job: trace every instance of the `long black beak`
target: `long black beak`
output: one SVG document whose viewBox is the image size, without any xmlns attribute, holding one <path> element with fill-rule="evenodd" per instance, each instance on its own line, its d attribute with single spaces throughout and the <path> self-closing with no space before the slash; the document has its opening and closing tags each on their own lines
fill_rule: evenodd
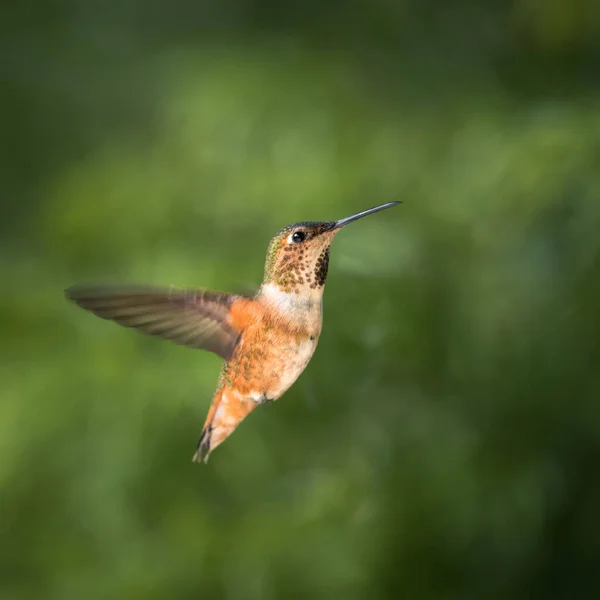
<svg viewBox="0 0 600 600">
<path fill-rule="evenodd" d="M 387 208 L 401 204 L 398 200 L 394 202 L 391 202 L 357 213 L 353 215 L 337 221 L 332 223 L 331 230 L 338 229 L 350 223 L 368 215 L 378 212 Z"/>
</svg>

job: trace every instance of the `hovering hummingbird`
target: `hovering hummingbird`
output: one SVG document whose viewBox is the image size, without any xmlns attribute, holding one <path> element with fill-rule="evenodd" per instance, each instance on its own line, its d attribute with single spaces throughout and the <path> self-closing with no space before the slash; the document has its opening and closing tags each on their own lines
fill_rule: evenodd
<svg viewBox="0 0 600 600">
<path fill-rule="evenodd" d="M 340 220 L 329 222 L 301 222 L 284 227 L 274 236 L 268 247 L 263 282 L 253 297 L 206 290 L 114 285 L 104 286 L 76 285 L 65 290 L 67 298 L 104 319 L 193 348 L 207 350 L 224 358 L 216 390 L 193 459 L 198 462 L 207 462 L 211 452 L 228 437 L 248 414 L 261 404 L 277 400 L 290 388 L 307 366 L 316 348 L 322 327 L 322 298 L 328 267 L 331 241 L 342 227 L 365 216 L 399 204 L 390 202 Z"/>
</svg>

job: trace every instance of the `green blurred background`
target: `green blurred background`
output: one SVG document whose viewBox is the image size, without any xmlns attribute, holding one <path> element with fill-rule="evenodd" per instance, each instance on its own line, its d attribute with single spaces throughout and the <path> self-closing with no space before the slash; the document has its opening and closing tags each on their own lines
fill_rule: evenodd
<svg viewBox="0 0 600 600">
<path fill-rule="evenodd" d="M 1 215 L 0 530 L 0 599 L 5 600 L 261 598 L 555 599 L 600 598 L 600 13 L 597 0 L 380 0 L 279 2 L 275 0 L 161 1 L 26 0 L 4 5 L 0 22 Z M 63 287 L 99 279 L 248 291 L 259 283 L 268 239 L 283 225 L 300 220 L 331 220 L 397 198 L 405 204 L 347 228 L 334 242 L 325 302 L 325 327 L 315 359 L 282 401 L 255 412 L 203 467 L 190 462 L 216 381 L 220 359 L 143 336 L 94 318 L 64 301 Z"/>
</svg>

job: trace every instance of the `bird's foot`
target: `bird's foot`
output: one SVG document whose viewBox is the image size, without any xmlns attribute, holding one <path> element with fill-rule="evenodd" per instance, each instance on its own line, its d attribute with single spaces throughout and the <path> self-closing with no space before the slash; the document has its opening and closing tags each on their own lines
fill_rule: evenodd
<svg viewBox="0 0 600 600">
<path fill-rule="evenodd" d="M 276 400 L 272 398 L 268 398 L 264 393 L 263 395 L 258 402 L 261 404 L 267 404 L 269 405 L 271 404 Z"/>
</svg>

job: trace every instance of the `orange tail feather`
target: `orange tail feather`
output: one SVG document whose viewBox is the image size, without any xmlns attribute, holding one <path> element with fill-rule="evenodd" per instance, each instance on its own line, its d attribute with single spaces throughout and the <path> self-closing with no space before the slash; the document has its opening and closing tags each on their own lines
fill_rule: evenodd
<svg viewBox="0 0 600 600">
<path fill-rule="evenodd" d="M 192 459 L 193 461 L 207 463 L 210 453 L 232 433 L 246 416 L 256 408 L 257 402 L 251 399 L 241 397 L 235 392 L 230 389 L 223 389 L 215 395 L 211 404 L 196 451 Z"/>
</svg>

